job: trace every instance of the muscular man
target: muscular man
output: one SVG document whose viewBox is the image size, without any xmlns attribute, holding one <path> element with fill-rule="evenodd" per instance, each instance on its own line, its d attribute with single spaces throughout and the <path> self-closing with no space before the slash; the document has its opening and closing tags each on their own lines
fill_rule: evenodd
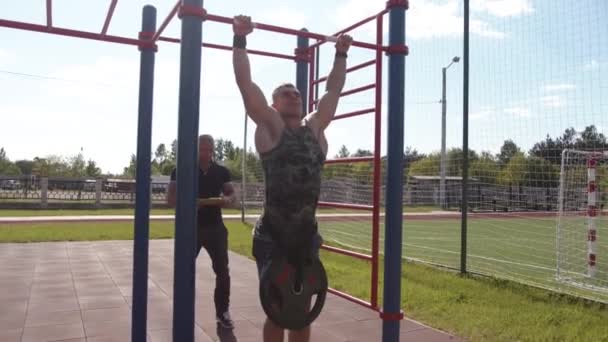
<svg viewBox="0 0 608 342">
<path fill-rule="evenodd" d="M 342 35 L 337 40 L 334 64 L 327 80 L 326 91 L 319 102 L 317 111 L 304 116 L 302 99 L 298 90 L 293 84 L 287 83 L 279 85 L 272 93 L 272 105 L 268 104 L 260 88 L 252 81 L 248 56 L 245 48 L 247 35 L 253 31 L 253 25 L 250 18 L 245 16 L 236 16 L 233 27 L 234 35 L 233 64 L 236 81 L 241 93 L 247 113 L 256 124 L 255 144 L 263 165 L 265 184 L 264 212 L 257 223 L 254 231 L 253 252 L 260 276 L 275 253 L 283 253 L 290 260 L 300 260 L 304 257 L 318 257 L 318 251 L 321 244 L 321 238 L 318 232 L 315 214 L 320 191 L 321 173 L 327 152 L 327 143 L 324 132 L 333 119 L 345 79 L 347 52 L 353 40 L 349 35 Z M 284 330 L 266 318 L 263 334 L 265 342 L 284 341 Z M 310 340 L 310 327 L 297 331 L 289 331 L 289 342 Z"/>
</svg>

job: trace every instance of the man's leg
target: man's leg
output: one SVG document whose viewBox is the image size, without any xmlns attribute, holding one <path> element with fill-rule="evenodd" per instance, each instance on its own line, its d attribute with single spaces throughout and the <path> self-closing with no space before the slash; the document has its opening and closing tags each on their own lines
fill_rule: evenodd
<svg viewBox="0 0 608 342">
<path fill-rule="evenodd" d="M 253 240 L 252 253 L 256 261 L 259 279 L 261 279 L 261 275 L 265 268 L 269 263 L 271 259 L 274 246 L 272 241 L 261 240 L 254 237 Z M 284 342 L 284 330 L 275 324 L 268 318 L 266 318 L 263 328 L 263 342 Z"/>
<path fill-rule="evenodd" d="M 275 324 L 267 317 L 263 329 L 263 334 L 264 342 L 284 342 L 284 330 L 280 327 Z M 291 334 L 289 341 L 291 341 Z"/>
<path fill-rule="evenodd" d="M 220 319 L 220 323 L 226 328 L 232 328 L 232 323 L 228 315 L 230 292 L 230 283 L 229 266 L 227 246 L 227 237 L 228 233 L 225 225 L 220 225 L 204 231 L 205 238 L 203 241 L 203 245 L 207 251 L 212 261 L 212 267 L 216 275 L 216 284 L 214 294 L 214 299 L 216 310 L 216 316 Z"/>
<path fill-rule="evenodd" d="M 289 331 L 289 342 L 310 342 L 311 329 L 310 325 L 302 329 L 295 331 L 296 330 Z M 319 251 L 322 244 L 322 238 L 320 235 L 316 235 L 314 239 L 312 252 L 315 257 L 319 259 Z M 309 307 L 310 305 L 313 303 L 309 303 Z"/>
<path fill-rule="evenodd" d="M 289 331 L 289 342 L 309 342 L 310 340 L 311 329 L 309 325 L 308 327 L 296 331 L 292 330 Z"/>
</svg>

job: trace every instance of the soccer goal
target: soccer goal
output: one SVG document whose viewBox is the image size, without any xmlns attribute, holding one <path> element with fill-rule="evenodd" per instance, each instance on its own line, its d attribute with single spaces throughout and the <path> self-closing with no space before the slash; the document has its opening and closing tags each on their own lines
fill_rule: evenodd
<svg viewBox="0 0 608 342">
<path fill-rule="evenodd" d="M 608 218 L 604 212 L 607 200 L 608 176 L 608 151 L 595 152 L 567 149 L 562 152 L 560 176 L 559 201 L 559 216 L 557 224 L 557 280 L 576 286 L 596 290 L 608 291 Z"/>
</svg>

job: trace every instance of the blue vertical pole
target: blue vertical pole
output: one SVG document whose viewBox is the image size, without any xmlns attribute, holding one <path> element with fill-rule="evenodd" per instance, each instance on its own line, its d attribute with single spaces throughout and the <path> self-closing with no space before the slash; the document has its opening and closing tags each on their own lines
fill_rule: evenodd
<svg viewBox="0 0 608 342">
<path fill-rule="evenodd" d="M 132 342 L 146 341 L 147 301 L 148 277 L 148 253 L 150 200 L 151 148 L 153 102 L 154 69 L 156 49 L 152 46 L 142 46 L 140 60 L 140 76 L 138 114 L 137 149 L 136 180 L 136 197 L 134 238 L 132 304 Z M 152 6 L 148 5 L 143 8 L 142 15 L 142 33 L 154 34 L 156 28 L 156 9 Z"/>
<path fill-rule="evenodd" d="M 173 316 L 173 341 L 194 342 L 194 336 L 196 243 L 198 183 L 199 166 L 198 159 L 198 142 L 201 63 L 202 37 L 202 17 L 185 13 L 182 20 L 180 55 L 180 71 L 178 117 L 177 163 L 176 182 L 177 192 L 175 218 L 175 226 Z M 203 0 L 183 0 L 182 5 L 191 8 L 202 8 Z"/>
<path fill-rule="evenodd" d="M 296 86 L 301 94 L 301 98 L 303 103 L 303 115 L 306 115 L 308 111 L 308 105 L 309 101 L 308 96 L 308 72 L 309 62 L 304 59 L 297 59 L 296 74 Z M 309 39 L 306 37 L 298 36 L 297 40 L 297 44 L 298 52 L 302 52 L 309 48 Z M 298 55 L 305 56 L 305 54 L 296 53 Z M 308 31 L 304 28 L 301 30 L 306 32 Z"/>
<path fill-rule="evenodd" d="M 383 342 L 389 342 L 399 341 L 400 326 L 401 282 L 402 238 L 402 202 L 403 166 L 405 77 L 405 9 L 405 4 L 399 1 L 389 1 L 390 10 L 389 15 L 389 45 L 392 51 L 389 50 L 388 73 L 388 103 L 387 168 L 385 228 L 385 262 L 384 285 L 383 332 Z"/>
</svg>

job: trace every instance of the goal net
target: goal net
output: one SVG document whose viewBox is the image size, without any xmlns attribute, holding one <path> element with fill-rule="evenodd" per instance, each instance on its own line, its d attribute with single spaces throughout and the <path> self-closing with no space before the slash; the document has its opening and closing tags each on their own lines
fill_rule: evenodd
<svg viewBox="0 0 608 342">
<path fill-rule="evenodd" d="M 605 214 L 607 198 L 608 178 L 608 151 L 600 152 L 594 152 L 565 149 L 562 154 L 559 196 L 559 217 L 557 227 L 557 280 L 576 286 L 599 290 L 608 290 L 608 225 L 608 221 Z"/>
</svg>

